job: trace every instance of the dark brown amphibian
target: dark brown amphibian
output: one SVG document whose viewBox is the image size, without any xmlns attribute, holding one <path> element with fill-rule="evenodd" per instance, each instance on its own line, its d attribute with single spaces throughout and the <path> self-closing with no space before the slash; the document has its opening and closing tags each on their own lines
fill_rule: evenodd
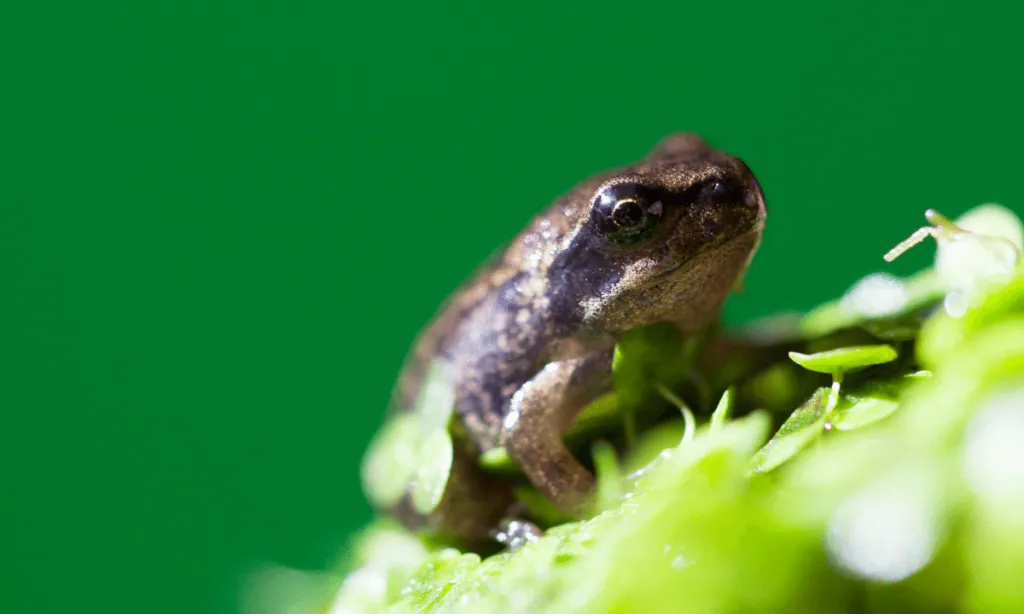
<svg viewBox="0 0 1024 614">
<path fill-rule="evenodd" d="M 594 476 L 567 451 L 561 440 L 583 406 L 609 390 L 612 352 L 618 334 L 637 327 L 666 321 L 690 334 L 716 320 L 725 298 L 745 271 L 760 242 L 766 212 L 762 191 L 748 167 L 739 159 L 712 149 L 696 135 L 678 134 L 665 139 L 638 163 L 587 179 L 550 205 L 492 262 L 455 294 L 417 343 L 397 386 L 395 401 L 399 410 L 409 407 L 418 392 L 428 365 L 439 361 L 456 387 L 456 416 L 469 435 L 470 446 L 457 446 L 451 475 L 442 502 L 429 519 L 417 518 L 404 503 L 393 511 L 410 526 L 424 522 L 457 537 L 476 541 L 489 535 L 512 502 L 509 486 L 478 469 L 477 455 L 502 445 L 538 490 L 565 512 L 576 513 L 594 485 Z"/>
</svg>

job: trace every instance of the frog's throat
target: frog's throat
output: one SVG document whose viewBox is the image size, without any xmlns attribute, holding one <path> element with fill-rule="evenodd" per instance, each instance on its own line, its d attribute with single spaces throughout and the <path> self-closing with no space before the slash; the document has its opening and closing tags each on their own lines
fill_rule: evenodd
<svg viewBox="0 0 1024 614">
<path fill-rule="evenodd" d="M 621 332 L 635 326 L 670 320 L 685 329 L 701 328 L 708 319 L 715 317 L 725 299 L 749 265 L 760 243 L 763 225 L 759 222 L 750 229 L 724 241 L 710 245 L 670 269 L 654 272 L 650 261 L 639 261 L 629 266 L 615 284 L 599 295 L 588 297 L 580 303 L 585 327 L 589 325 L 598 326 L 613 332 Z M 664 284 L 671 284 L 684 291 L 664 292 Z M 721 261 L 715 263 L 716 254 Z"/>
</svg>

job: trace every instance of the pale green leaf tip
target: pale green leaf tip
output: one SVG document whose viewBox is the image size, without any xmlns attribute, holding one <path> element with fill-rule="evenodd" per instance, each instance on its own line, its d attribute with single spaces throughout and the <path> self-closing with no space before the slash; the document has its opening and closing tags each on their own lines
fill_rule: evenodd
<svg viewBox="0 0 1024 614">
<path fill-rule="evenodd" d="M 499 446 L 487 450 L 480 455 L 479 459 L 479 463 L 482 468 L 492 471 L 500 471 L 509 469 L 515 466 L 515 463 L 508 454 L 504 447 Z"/>
<path fill-rule="evenodd" d="M 434 511 L 442 498 L 447 484 L 451 469 L 453 458 L 452 441 L 446 429 L 436 429 L 422 443 L 418 453 L 419 462 L 410 491 L 412 503 L 415 510 L 421 514 L 427 515 Z"/>
<path fill-rule="evenodd" d="M 710 429 L 715 432 L 730 419 L 735 401 L 735 397 L 736 393 L 735 386 L 729 386 L 722 395 L 716 408 L 712 414 L 710 421 Z"/>
</svg>

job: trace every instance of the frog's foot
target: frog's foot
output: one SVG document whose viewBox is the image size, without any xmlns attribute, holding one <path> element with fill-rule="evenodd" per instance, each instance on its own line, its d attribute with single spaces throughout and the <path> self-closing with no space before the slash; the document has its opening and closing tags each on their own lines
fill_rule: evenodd
<svg viewBox="0 0 1024 614">
<path fill-rule="evenodd" d="M 511 550 L 515 550 L 528 543 L 535 541 L 544 535 L 543 531 L 533 523 L 524 520 L 512 518 L 506 518 L 501 521 L 492 535 L 497 542 L 505 546 Z"/>
<path fill-rule="evenodd" d="M 573 516 L 579 515 L 593 490 L 595 483 L 594 476 L 576 460 L 563 443 L 562 438 L 586 403 L 607 390 L 610 385 L 612 353 L 603 351 L 580 359 L 550 363 L 531 380 L 522 386 L 512 398 L 510 410 L 502 426 L 501 442 L 510 456 L 516 461 L 536 488 L 562 511 Z"/>
<path fill-rule="evenodd" d="M 408 494 L 403 501 L 407 514 L 397 516 L 409 528 L 431 527 L 444 539 L 451 539 L 460 545 L 473 549 L 485 549 L 492 546 L 492 529 L 508 516 L 508 511 L 515 501 L 513 490 L 507 482 L 483 471 L 478 464 L 475 449 L 459 444 L 453 446 L 453 457 L 448 481 L 440 502 L 427 518 L 418 518 Z"/>
</svg>

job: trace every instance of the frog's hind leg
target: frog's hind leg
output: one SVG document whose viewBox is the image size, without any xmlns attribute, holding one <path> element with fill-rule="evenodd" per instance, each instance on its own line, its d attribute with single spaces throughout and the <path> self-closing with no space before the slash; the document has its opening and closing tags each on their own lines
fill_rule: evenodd
<svg viewBox="0 0 1024 614">
<path fill-rule="evenodd" d="M 480 469 L 476 452 L 461 442 L 454 442 L 452 465 L 447 485 L 441 501 L 429 518 L 429 524 L 439 528 L 441 533 L 454 537 L 472 549 L 484 547 L 493 539 L 493 530 L 499 523 L 515 500 L 511 484 Z"/>
<path fill-rule="evenodd" d="M 577 514 L 594 487 L 594 477 L 565 447 L 562 438 L 572 425 L 579 412 L 593 399 L 610 389 L 612 353 L 609 349 L 578 359 L 550 363 L 519 389 L 511 399 L 510 409 L 502 425 L 501 442 L 508 453 L 518 464 L 536 488 L 565 513 Z"/>
</svg>

